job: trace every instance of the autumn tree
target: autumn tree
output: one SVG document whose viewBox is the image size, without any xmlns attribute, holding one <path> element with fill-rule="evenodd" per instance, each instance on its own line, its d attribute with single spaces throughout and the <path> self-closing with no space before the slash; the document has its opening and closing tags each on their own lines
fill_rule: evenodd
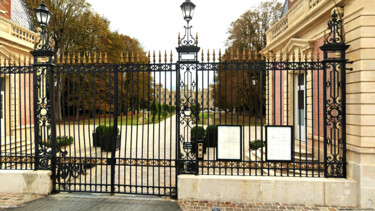
<svg viewBox="0 0 375 211">
<path fill-rule="evenodd" d="M 269 29 L 271 21 L 277 22 L 280 18 L 282 10 L 282 4 L 276 0 L 271 0 L 260 3 L 260 5 L 249 10 L 242 14 L 236 21 L 232 22 L 228 32 L 229 35 L 226 44 L 229 49 L 251 49 L 254 51 L 259 51 L 263 49 L 266 45 L 266 31 Z"/>
<path fill-rule="evenodd" d="M 223 64 L 220 66 L 220 70 L 216 72 L 216 79 L 217 83 L 216 94 L 216 100 L 220 108 L 228 110 L 247 111 L 253 113 L 259 113 L 259 106 L 264 99 L 261 90 L 265 88 L 265 78 L 262 71 L 259 71 L 261 66 L 259 61 L 261 60 L 260 56 L 257 52 L 263 49 L 266 45 L 266 32 L 269 28 L 270 21 L 278 22 L 282 9 L 282 5 L 275 0 L 271 0 L 260 3 L 260 5 L 249 10 L 242 14 L 236 21 L 232 22 L 228 31 L 227 48 L 222 60 Z M 251 65 L 245 66 L 238 63 L 241 60 L 250 60 L 254 61 Z M 258 83 L 255 85 L 251 84 L 254 77 L 258 79 Z"/>
<path fill-rule="evenodd" d="M 49 9 L 53 14 L 47 29 L 49 37 L 53 44 L 53 51 L 57 53 L 60 58 L 64 54 L 76 63 L 81 62 L 83 58 L 93 54 L 93 52 L 107 52 L 107 63 L 118 64 L 121 62 L 121 57 L 125 57 L 124 52 L 131 56 L 138 54 L 140 58 L 145 58 L 146 54 L 143 49 L 138 40 L 116 32 L 111 32 L 109 28 L 110 22 L 105 18 L 94 12 L 88 2 L 84 0 L 47 0 L 46 3 Z M 110 112 L 113 105 L 114 86 L 113 81 L 114 76 L 106 73 L 105 77 L 100 74 L 75 74 L 74 76 L 66 74 L 57 74 L 56 81 L 55 110 L 56 121 L 61 120 L 62 116 L 63 107 L 75 109 L 77 118 L 80 110 Z M 131 96 L 150 96 L 144 90 L 151 91 L 151 73 L 146 71 L 135 73 L 127 73 L 119 71 L 119 95 L 127 97 L 121 108 L 125 110 L 130 106 Z M 40 0 L 23 0 L 31 16 L 34 26 L 38 26 L 35 14 L 33 10 L 39 6 Z M 151 101 L 144 97 L 136 101 L 143 103 Z M 81 61 L 77 61 L 79 56 Z M 129 90 L 134 90 L 130 94 Z M 144 89 L 141 94 L 142 87 Z M 65 102 L 61 102 L 63 98 Z"/>
</svg>

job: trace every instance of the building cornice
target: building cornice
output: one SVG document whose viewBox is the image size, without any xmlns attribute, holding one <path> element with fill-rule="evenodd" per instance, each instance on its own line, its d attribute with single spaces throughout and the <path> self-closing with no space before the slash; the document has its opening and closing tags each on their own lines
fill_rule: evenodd
<svg viewBox="0 0 375 211">
<path fill-rule="evenodd" d="M 331 10 L 335 7 L 335 2 L 330 0 L 320 0 L 319 2 L 312 6 L 309 0 L 301 0 L 289 10 L 285 16 L 279 21 L 275 24 L 266 32 L 267 38 L 267 47 L 261 52 L 263 53 L 277 49 L 281 49 L 284 44 L 292 37 L 298 37 L 297 34 L 311 27 L 315 24 L 321 23 L 316 19 L 326 18 L 330 18 Z M 337 5 L 343 6 L 347 4 L 347 0 L 337 0 Z"/>
</svg>

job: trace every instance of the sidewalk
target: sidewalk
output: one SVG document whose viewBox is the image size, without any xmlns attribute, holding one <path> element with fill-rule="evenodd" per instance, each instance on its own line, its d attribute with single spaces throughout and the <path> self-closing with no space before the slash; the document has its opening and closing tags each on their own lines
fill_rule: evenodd
<svg viewBox="0 0 375 211">
<path fill-rule="evenodd" d="M 227 202 L 187 201 L 176 201 L 168 198 L 151 196 L 125 195 L 117 194 L 113 196 L 106 194 L 72 193 L 60 193 L 62 194 L 51 195 L 49 196 L 24 194 L 0 194 L 0 209 L 20 211 L 31 211 L 35 210 L 42 211 L 47 211 L 51 210 L 58 211 L 72 211 L 76 210 L 83 211 L 88 210 L 92 211 L 101 210 L 117 210 L 142 211 L 146 210 L 155 211 L 176 211 L 180 210 L 187 211 L 211 211 L 215 208 L 219 208 L 222 211 L 253 211 L 272 210 L 276 211 L 295 210 L 315 210 L 328 211 L 351 210 L 373 210 L 371 209 L 359 209 L 352 207 L 329 206 L 309 205 L 284 204 L 276 203 L 269 204 L 265 203 L 253 203 L 239 204 Z"/>
<path fill-rule="evenodd" d="M 12 208 L 8 207 L 10 211 L 52 211 L 50 210 L 57 211 L 94 211 L 98 210 L 109 211 L 116 210 L 127 211 L 142 211 L 146 210 L 155 211 L 174 211 L 181 210 L 177 202 L 167 198 L 151 196 L 116 195 L 112 196 L 108 194 L 99 194 L 77 193 L 62 193 L 60 194 L 52 195 L 40 198 L 41 199 L 22 204 L 18 204 L 21 206 L 17 208 Z"/>
<path fill-rule="evenodd" d="M 22 206 L 24 204 L 28 202 L 43 198 L 46 196 L 42 195 L 26 194 L 0 194 L 0 209 L 11 208 Z"/>
</svg>

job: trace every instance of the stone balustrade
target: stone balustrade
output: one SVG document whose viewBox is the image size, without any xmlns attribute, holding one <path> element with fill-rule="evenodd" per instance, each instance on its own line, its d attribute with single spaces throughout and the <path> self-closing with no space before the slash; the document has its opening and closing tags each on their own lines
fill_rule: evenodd
<svg viewBox="0 0 375 211">
<path fill-rule="evenodd" d="M 12 24 L 12 25 L 11 35 L 13 36 L 31 43 L 34 44 L 36 41 L 37 34 L 36 33 L 19 26 L 15 24 Z"/>
<path fill-rule="evenodd" d="M 0 17 L 0 32 L 2 36 L 0 36 L 4 39 L 6 39 L 16 41 L 16 42 L 20 44 L 23 42 L 17 42 L 18 41 L 16 40 L 21 40 L 25 41 L 24 45 L 26 45 L 29 47 L 33 48 L 35 44 L 39 38 L 39 36 L 37 33 L 23 27 L 16 24 L 10 20 L 3 17 Z"/>
<path fill-rule="evenodd" d="M 308 13 L 314 12 L 315 8 L 317 8 L 321 3 L 331 0 L 300 0 L 291 8 L 290 8 L 288 12 L 276 23 L 267 31 L 267 42 L 270 43 L 277 38 L 285 31 L 293 25 L 297 23 L 303 17 L 307 17 L 305 16 L 310 14 Z"/>
</svg>

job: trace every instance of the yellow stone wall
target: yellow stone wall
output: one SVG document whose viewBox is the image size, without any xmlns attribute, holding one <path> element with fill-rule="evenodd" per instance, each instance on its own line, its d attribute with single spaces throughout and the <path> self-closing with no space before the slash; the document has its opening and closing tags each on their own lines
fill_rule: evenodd
<svg viewBox="0 0 375 211">
<path fill-rule="evenodd" d="M 30 53 L 34 48 L 36 41 L 39 40 L 39 35 L 35 32 L 29 30 L 16 24 L 7 18 L 0 16 L 0 66 L 9 66 L 7 65 L 15 66 L 28 64 L 31 57 Z M 18 84 L 18 83 L 24 79 L 20 79 L 20 74 L 4 74 L 4 72 L 0 72 L 0 77 L 5 78 L 5 110 L 6 108 L 5 136 L 10 137 L 23 137 L 29 139 L 29 132 L 24 132 L 29 129 L 31 125 L 20 125 L 20 111 L 18 111 L 20 106 L 20 89 L 28 88 Z M 28 76 L 22 74 L 23 78 Z M 4 137 L 4 134 L 0 135 Z"/>
<path fill-rule="evenodd" d="M 347 175 L 358 182 L 358 205 L 362 207 L 370 207 L 375 208 L 375 1 L 371 0 L 336 0 L 337 4 L 345 9 L 343 19 L 346 42 L 350 47 L 347 52 L 347 59 L 354 62 L 353 65 L 348 65 L 354 69 L 347 72 L 347 158 L 348 166 Z M 311 49 L 309 41 L 316 41 L 323 37 L 332 10 L 335 2 L 331 0 L 299 0 L 280 21 L 273 25 L 267 33 L 268 46 L 261 52 L 266 53 L 270 51 L 275 52 L 279 52 L 280 50 L 292 52 L 298 49 Z M 311 121 L 311 107 L 307 106 L 308 121 Z M 307 82 L 308 89 L 312 86 Z M 311 97 L 311 91 L 306 94 Z M 308 128 L 308 133 L 312 131 Z"/>
</svg>

